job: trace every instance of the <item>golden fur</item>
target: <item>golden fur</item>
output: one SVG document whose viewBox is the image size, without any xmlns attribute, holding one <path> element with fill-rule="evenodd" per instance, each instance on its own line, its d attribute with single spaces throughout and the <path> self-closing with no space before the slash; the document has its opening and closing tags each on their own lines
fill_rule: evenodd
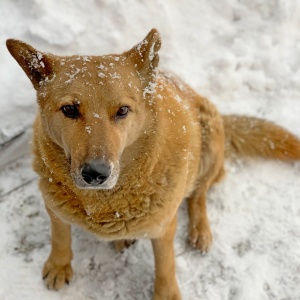
<svg viewBox="0 0 300 300">
<path fill-rule="evenodd" d="M 36 118 L 33 137 L 34 169 L 40 176 L 39 184 L 52 225 L 52 251 L 42 270 L 48 288 L 59 289 L 72 278 L 71 262 L 72 258 L 70 224 L 75 223 L 106 240 L 117 240 L 115 248 L 120 249 L 128 244 L 126 240 L 146 238 L 152 240 L 155 259 L 155 285 L 154 299 L 181 299 L 176 280 L 173 244 L 176 225 L 176 211 L 185 197 L 189 204 L 189 242 L 204 252 L 210 248 L 212 238 L 206 212 L 205 195 L 211 185 L 223 177 L 224 154 L 236 153 L 242 155 L 286 159 L 300 159 L 300 141 L 292 134 L 272 123 L 254 118 L 231 116 L 221 116 L 211 102 L 197 94 L 194 90 L 174 76 L 157 71 L 159 50 L 161 42 L 157 30 L 152 30 L 142 42 L 121 55 L 61 57 L 39 52 L 25 43 L 14 40 L 6 41 L 9 51 L 21 66 L 34 85 L 40 109 Z M 112 174 L 105 189 L 82 186 L 81 169 L 85 162 L 98 159 L 106 160 L 112 167 Z M 75 119 L 67 118 L 60 109 L 67 104 L 78 107 L 81 115 Z M 130 107 L 129 115 L 123 119 L 116 119 L 116 111 L 123 106 Z"/>
</svg>

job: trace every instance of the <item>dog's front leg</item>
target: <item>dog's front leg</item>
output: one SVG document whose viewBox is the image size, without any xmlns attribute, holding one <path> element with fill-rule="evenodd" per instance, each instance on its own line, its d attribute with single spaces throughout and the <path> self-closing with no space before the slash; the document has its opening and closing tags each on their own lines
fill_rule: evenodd
<svg viewBox="0 0 300 300">
<path fill-rule="evenodd" d="M 174 249 L 173 242 L 176 229 L 176 216 L 169 225 L 164 233 L 160 238 L 152 240 L 153 247 L 155 260 L 155 281 L 154 300 L 177 300 L 181 299 L 180 292 L 177 283 L 175 269 L 175 264 Z"/>
<path fill-rule="evenodd" d="M 47 208 L 47 210 L 51 220 L 51 242 L 52 246 L 51 251 L 49 257 L 45 263 L 42 274 L 48 288 L 51 289 L 59 289 L 64 286 L 64 284 L 69 282 L 73 274 L 71 263 L 72 258 L 71 241 L 71 226 L 61 221 L 51 210 Z"/>
</svg>

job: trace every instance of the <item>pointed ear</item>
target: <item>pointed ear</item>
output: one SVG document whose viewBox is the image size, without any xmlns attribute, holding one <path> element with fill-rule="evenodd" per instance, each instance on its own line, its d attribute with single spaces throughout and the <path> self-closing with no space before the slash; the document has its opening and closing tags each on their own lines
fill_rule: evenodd
<svg viewBox="0 0 300 300">
<path fill-rule="evenodd" d="M 144 40 L 135 46 L 125 54 L 132 60 L 137 71 L 139 72 L 143 79 L 150 79 L 159 63 L 159 57 L 158 52 L 161 46 L 161 39 L 159 34 L 156 29 L 152 29 L 144 39 Z"/>
<path fill-rule="evenodd" d="M 52 65 L 50 58 L 46 55 L 38 51 L 29 45 L 21 41 L 16 40 L 10 39 L 5 42 L 9 51 L 22 68 L 31 81 L 36 91 L 45 80 L 50 78 L 53 74 Z"/>
</svg>

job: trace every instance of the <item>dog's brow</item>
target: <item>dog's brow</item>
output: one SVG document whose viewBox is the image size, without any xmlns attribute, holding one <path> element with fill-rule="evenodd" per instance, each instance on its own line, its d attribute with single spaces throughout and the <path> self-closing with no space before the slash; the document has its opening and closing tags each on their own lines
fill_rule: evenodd
<svg viewBox="0 0 300 300">
<path fill-rule="evenodd" d="M 129 97 L 126 97 L 126 98 L 114 101 L 113 104 L 117 107 L 127 106 L 131 106 L 134 105 L 135 101 Z"/>
<path fill-rule="evenodd" d="M 76 96 L 77 95 L 67 95 L 65 96 L 64 96 L 59 99 L 57 99 L 57 104 L 60 105 L 73 104 L 71 103 L 76 104 L 80 104 L 80 102 Z"/>
</svg>

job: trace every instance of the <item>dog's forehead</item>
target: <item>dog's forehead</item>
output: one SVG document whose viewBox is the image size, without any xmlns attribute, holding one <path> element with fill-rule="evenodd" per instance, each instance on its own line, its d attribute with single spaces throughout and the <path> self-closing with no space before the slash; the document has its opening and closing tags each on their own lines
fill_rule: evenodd
<svg viewBox="0 0 300 300">
<path fill-rule="evenodd" d="M 66 75 L 67 78 L 66 83 L 68 83 L 76 78 L 84 78 L 87 80 L 92 77 L 95 79 L 103 80 L 106 79 L 121 79 L 121 75 L 128 72 L 128 68 L 132 67 L 132 63 L 130 61 L 126 56 L 122 55 L 107 55 L 103 56 L 77 56 L 63 57 L 59 58 L 59 73 L 62 75 Z"/>
<path fill-rule="evenodd" d="M 72 86 L 91 87 L 94 89 L 98 89 L 109 88 L 109 86 L 117 86 L 121 88 L 131 86 L 139 83 L 139 75 L 132 63 L 125 55 L 106 55 L 104 56 L 81 56 L 59 57 L 56 62 L 57 68 L 55 83 L 58 84 L 63 88 L 67 88 L 68 86 Z"/>
<path fill-rule="evenodd" d="M 125 55 L 107 55 L 105 56 L 79 56 L 57 57 L 56 62 L 55 74 L 54 79 L 47 82 L 40 96 L 47 94 L 55 99 L 61 99 L 69 95 L 78 95 L 78 98 L 81 98 L 82 103 L 94 99 L 105 101 L 109 101 L 111 103 L 120 101 L 121 98 L 129 97 L 135 100 L 137 94 L 142 90 L 140 86 L 141 82 L 139 76 L 132 63 Z"/>
</svg>

